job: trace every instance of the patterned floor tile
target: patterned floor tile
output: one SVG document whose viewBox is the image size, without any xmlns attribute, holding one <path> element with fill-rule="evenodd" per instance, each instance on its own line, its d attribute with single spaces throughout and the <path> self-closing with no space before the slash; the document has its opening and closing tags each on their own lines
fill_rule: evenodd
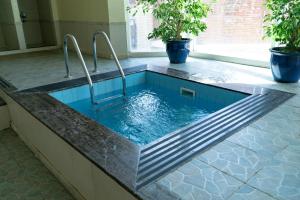
<svg viewBox="0 0 300 200">
<path fill-rule="evenodd" d="M 276 155 L 275 158 L 276 159 L 280 161 L 285 164 L 292 165 L 300 169 L 300 142 L 299 145 L 291 145 L 289 146 L 281 152 Z M 300 185 L 299 186 L 300 188 Z"/>
<path fill-rule="evenodd" d="M 149 184 L 139 190 L 139 193 L 142 198 L 142 199 L 147 200 L 155 199 L 172 200 L 177 200 L 181 199 L 180 197 L 171 191 L 170 190 L 170 189 L 163 184 Z"/>
<path fill-rule="evenodd" d="M 170 191 L 171 191 L 178 195 L 182 199 L 192 199 L 215 200 L 219 200 L 226 199 L 243 184 L 243 183 L 232 177 L 196 159 L 184 165 L 175 171 L 169 174 L 157 182 L 156 184 L 162 185 L 168 187 Z"/>
<path fill-rule="evenodd" d="M 300 120 L 289 120 L 282 116 L 275 114 L 273 116 L 273 112 L 271 112 L 271 113 L 261 118 L 250 125 L 250 127 L 258 128 L 259 129 L 275 134 L 283 134 L 288 135 L 288 136 L 299 140 L 300 132 Z"/>
<path fill-rule="evenodd" d="M 286 104 L 294 107 L 300 108 L 300 95 L 297 95 L 291 98 L 291 99 L 286 102 Z"/>
<path fill-rule="evenodd" d="M 236 133 L 227 139 L 229 141 L 233 143 L 238 144 L 254 151 L 265 156 L 272 156 L 277 153 L 281 151 L 289 145 L 289 144 L 294 142 L 294 138 L 288 137 L 288 135 L 270 133 L 262 130 L 250 127 L 247 127 Z"/>
<path fill-rule="evenodd" d="M 73 198 L 57 180 L 43 165 L 16 135 L 12 130 L 8 129 L 0 132 L 0 199 L 7 200 L 52 200 L 71 200 Z"/>
<path fill-rule="evenodd" d="M 267 158 L 262 156 L 258 156 L 254 151 L 247 149 L 233 143 L 226 141 L 224 141 L 200 155 L 196 158 L 210 165 L 215 167 L 220 170 L 231 175 L 240 180 L 245 182 L 251 177 L 259 170 L 262 168 L 263 161 Z"/>
<path fill-rule="evenodd" d="M 275 109 L 271 114 L 272 114 L 272 116 L 279 118 L 283 118 L 289 120 L 300 120 L 300 107 L 296 107 L 284 104 Z"/>
<path fill-rule="evenodd" d="M 227 200 L 276 200 L 270 196 L 255 189 L 247 185 L 244 185 Z"/>
<path fill-rule="evenodd" d="M 284 164 L 279 161 L 274 160 L 273 162 L 269 164 L 260 171 L 252 178 L 249 180 L 248 184 L 275 197 L 275 198 L 283 200 L 300 200 L 300 169 L 296 167 Z"/>
</svg>

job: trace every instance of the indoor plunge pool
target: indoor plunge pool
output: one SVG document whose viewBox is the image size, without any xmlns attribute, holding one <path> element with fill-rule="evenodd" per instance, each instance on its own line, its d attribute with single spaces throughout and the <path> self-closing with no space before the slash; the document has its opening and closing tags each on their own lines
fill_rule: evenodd
<svg viewBox="0 0 300 200">
<path fill-rule="evenodd" d="M 148 144 L 172 132 L 182 128 L 194 122 L 198 121 L 215 112 L 250 95 L 242 93 L 206 85 L 161 74 L 155 72 L 143 71 L 126 76 L 127 86 L 127 93 L 126 98 L 121 97 L 105 101 L 94 106 L 91 102 L 88 85 L 52 92 L 49 94 L 53 97 L 77 111 L 89 118 L 94 120 L 128 139 L 136 144 L 141 145 Z M 122 82 L 121 78 L 115 78 L 94 83 L 95 95 L 97 100 L 99 100 L 122 93 Z"/>
</svg>

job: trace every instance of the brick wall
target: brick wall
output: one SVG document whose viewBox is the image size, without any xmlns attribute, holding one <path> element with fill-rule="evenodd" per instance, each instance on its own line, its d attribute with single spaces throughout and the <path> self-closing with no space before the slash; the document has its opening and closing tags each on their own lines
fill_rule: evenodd
<svg viewBox="0 0 300 200">
<path fill-rule="evenodd" d="M 200 34 L 197 40 L 197 44 L 214 43 L 261 43 L 263 35 L 263 18 L 265 11 L 264 6 L 264 0 L 218 0 L 218 2 L 213 5 L 213 13 L 211 13 L 206 21 L 207 21 L 208 28 L 206 32 Z"/>
<path fill-rule="evenodd" d="M 265 12 L 264 5 L 264 0 L 217 0 L 217 2 L 213 4 L 213 11 L 206 20 L 208 28 L 205 32 L 200 34 L 195 40 L 197 45 L 206 44 L 255 44 L 266 43 L 262 40 L 263 36 L 263 17 Z M 156 47 L 160 47 L 164 48 L 164 45 L 158 41 L 148 41 L 147 38 L 148 33 L 152 31 L 154 24 L 155 24 L 153 18 L 150 14 L 144 15 L 140 12 L 133 20 L 135 24 L 134 31 L 131 32 L 132 36 L 132 41 L 136 41 L 136 45 L 132 48 L 143 49 L 152 49 Z M 212 0 L 204 0 L 208 2 Z"/>
</svg>

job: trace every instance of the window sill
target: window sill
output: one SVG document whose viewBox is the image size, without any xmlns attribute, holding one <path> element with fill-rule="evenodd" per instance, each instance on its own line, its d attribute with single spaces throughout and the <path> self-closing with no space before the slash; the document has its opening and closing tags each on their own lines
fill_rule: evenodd
<svg viewBox="0 0 300 200">
<path fill-rule="evenodd" d="M 213 60 L 231 63 L 241 64 L 245 65 L 258 67 L 269 68 L 269 62 L 264 61 L 256 60 L 241 58 L 226 56 L 217 55 L 211 54 L 199 53 L 195 52 L 191 52 L 190 55 L 190 57 L 205 59 Z M 129 57 L 163 57 L 167 56 L 167 53 L 163 51 L 143 51 L 145 52 L 139 51 L 133 51 L 129 52 Z"/>
</svg>

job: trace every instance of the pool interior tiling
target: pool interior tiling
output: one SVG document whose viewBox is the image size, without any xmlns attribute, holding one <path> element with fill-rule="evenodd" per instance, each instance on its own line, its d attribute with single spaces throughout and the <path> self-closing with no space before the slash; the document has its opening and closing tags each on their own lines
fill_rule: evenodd
<svg viewBox="0 0 300 200">
<path fill-rule="evenodd" d="M 97 105 L 93 105 L 90 98 L 89 90 L 87 85 L 51 92 L 50 96 L 69 106 L 87 117 L 107 127 L 140 146 L 148 144 L 174 131 L 189 125 L 207 117 L 211 114 L 216 112 L 245 98 L 251 96 L 248 94 L 222 89 L 193 82 L 157 73 L 149 70 L 126 75 L 126 98 L 118 96 L 123 92 L 120 78 L 115 78 L 94 83 L 94 94 L 96 100 L 102 100 L 109 97 L 119 97 L 112 99 L 106 100 Z M 188 94 L 183 94 L 182 91 L 188 91 Z"/>
<path fill-rule="evenodd" d="M 58 181 L 51 173 L 34 155 L 30 150 L 11 129 L 0 131 L 0 199 L 3 200 L 71 200 L 74 198 L 69 193 Z"/>
<path fill-rule="evenodd" d="M 161 66 L 178 69 L 189 72 L 196 79 L 207 83 L 248 84 L 295 93 L 296 95 L 277 108 L 219 144 L 209 149 L 153 183 L 144 187 L 140 191 L 146 199 L 225 199 L 234 200 L 238 199 L 257 200 L 300 200 L 300 194 L 300 84 L 282 84 L 274 82 L 269 69 L 197 59 L 189 58 L 188 63 L 181 65 L 169 65 L 167 58 L 131 58 L 123 60 L 122 64 L 126 67 L 134 66 L 145 63 L 161 63 Z M 0 75 L 18 88 L 22 89 L 34 87 L 64 80 L 64 72 L 63 56 L 61 52 L 47 52 L 13 56 L 0 58 Z M 11 160 L 12 167 L 18 165 L 17 159 L 13 159 L 15 155 L 21 155 L 25 154 L 21 147 L 25 148 L 33 163 L 19 162 L 20 170 L 14 170 L 6 180 L 0 182 L 0 196 L 4 199 L 18 192 L 9 192 L 17 189 L 17 179 L 29 181 L 30 179 L 25 179 L 26 175 L 34 172 L 47 174 L 43 180 L 37 179 L 34 175 L 32 180 L 44 186 L 50 183 L 59 191 L 55 199 L 67 199 L 71 197 L 48 171 L 34 157 L 12 131 L 0 132 L 1 154 L 0 168 L 10 163 L 2 160 Z M 116 70 L 113 61 L 100 60 L 99 68 L 103 71 Z M 79 62 L 75 60 L 73 70 L 74 77 L 82 76 Z M 8 151 L 7 145 L 2 145 L 6 138 L 13 138 L 11 149 L 13 153 Z M 37 194 L 49 195 L 51 187 L 36 187 L 41 190 Z M 92 70 L 92 57 L 85 56 L 90 70 Z M 30 192 L 34 187 L 19 191 Z M 12 186 L 5 186 L 5 182 L 9 182 Z M 168 190 L 168 194 L 161 192 Z M 7 165 L 5 169 L 11 169 Z M 3 189 L 3 185 L 9 189 Z"/>
</svg>

